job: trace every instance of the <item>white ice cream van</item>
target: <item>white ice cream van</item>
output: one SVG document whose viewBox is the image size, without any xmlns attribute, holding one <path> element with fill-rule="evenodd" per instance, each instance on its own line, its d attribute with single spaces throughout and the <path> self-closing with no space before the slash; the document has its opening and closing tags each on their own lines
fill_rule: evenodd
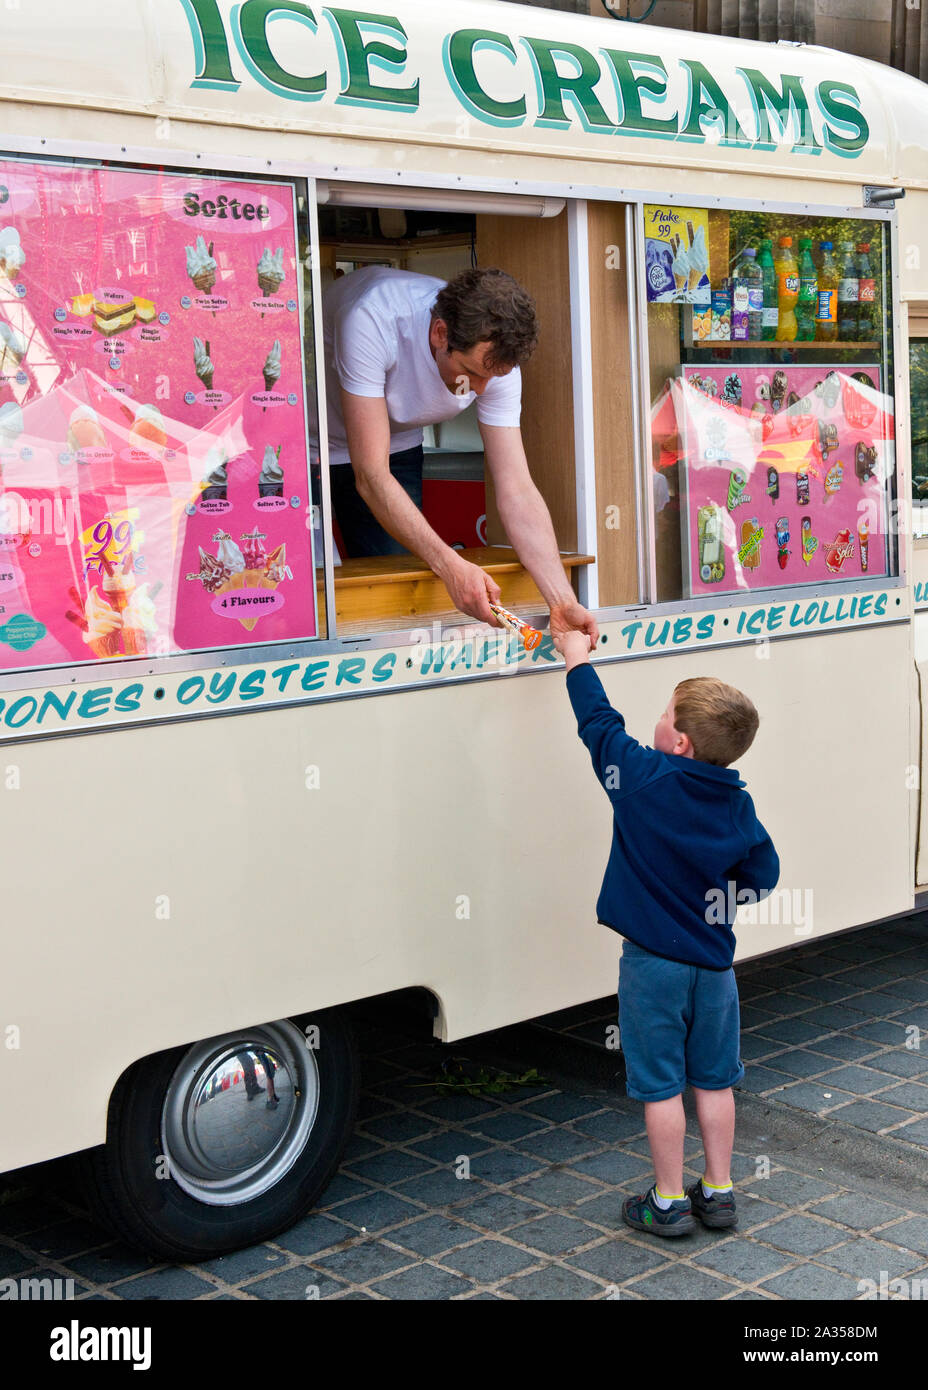
<svg viewBox="0 0 928 1390">
<path fill-rule="evenodd" d="M 928 872 L 921 760 L 928 624 L 928 543 L 913 537 L 928 484 L 928 88 L 910 77 L 824 49 L 699 36 L 480 0 L 454 6 L 369 2 L 362 11 L 287 0 L 35 0 L 4 13 L 0 119 L 0 844 L 3 867 L 0 1159 L 5 1170 L 84 1150 L 91 1190 L 120 1234 L 168 1259 L 205 1257 L 274 1234 L 310 1207 L 334 1171 L 353 1124 L 359 1072 L 343 1005 L 415 987 L 431 1002 L 436 1037 L 450 1041 L 605 995 L 615 988 L 620 940 L 596 922 L 595 892 L 610 846 L 610 813 L 577 737 L 541 594 L 505 535 L 472 410 L 425 431 L 424 515 L 443 540 L 495 577 L 503 602 L 545 632 L 536 648 L 455 612 L 439 579 L 414 556 L 340 555 L 329 486 L 321 296 L 334 279 L 372 263 L 449 279 L 472 264 L 505 268 L 535 296 L 542 336 L 522 379 L 522 436 L 571 583 L 602 629 L 595 661 L 612 700 L 644 742 L 679 679 L 712 673 L 748 692 L 761 713 L 761 731 L 741 770 L 782 858 L 782 881 L 771 900 L 738 907 L 741 959 L 911 910 Z"/>
</svg>

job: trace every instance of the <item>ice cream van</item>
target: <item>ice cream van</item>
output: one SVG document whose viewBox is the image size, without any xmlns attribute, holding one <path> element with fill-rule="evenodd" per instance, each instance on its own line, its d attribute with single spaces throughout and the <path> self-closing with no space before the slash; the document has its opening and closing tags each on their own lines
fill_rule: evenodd
<svg viewBox="0 0 928 1390">
<path fill-rule="evenodd" d="M 0 809 L 5 939 L 0 1028 L 0 1162 L 5 1171 L 80 1151 L 91 1196 L 122 1237 L 168 1259 L 198 1259 L 275 1234 L 311 1207 L 335 1170 L 354 1121 L 359 1065 L 344 1006 L 413 989 L 448 1042 L 608 994 L 615 989 L 620 940 L 595 921 L 595 890 L 609 849 L 609 815 L 575 730 L 541 595 L 503 530 L 472 413 L 426 433 L 426 517 L 499 583 L 502 603 L 544 633 L 538 646 L 455 613 L 443 584 L 417 557 L 341 555 L 333 529 L 322 347 L 324 292 L 335 278 L 375 263 L 448 279 L 470 264 L 503 267 L 534 295 L 543 332 L 523 376 L 522 433 L 532 474 L 550 510 L 566 575 L 602 630 L 595 660 L 611 698 L 644 742 L 679 679 L 712 673 L 748 692 L 761 713 L 761 733 L 740 768 L 782 858 L 781 885 L 766 903 L 738 905 L 742 959 L 910 911 L 928 877 L 921 757 L 928 630 L 928 541 L 920 538 L 928 405 L 928 88 L 897 72 L 821 48 L 734 41 L 480 0 L 453 7 L 369 0 L 363 11 L 287 0 L 98 0 L 93 6 L 36 0 L 5 12 L 0 105 Z M 102 65 L 99 33 L 121 63 Z"/>
</svg>

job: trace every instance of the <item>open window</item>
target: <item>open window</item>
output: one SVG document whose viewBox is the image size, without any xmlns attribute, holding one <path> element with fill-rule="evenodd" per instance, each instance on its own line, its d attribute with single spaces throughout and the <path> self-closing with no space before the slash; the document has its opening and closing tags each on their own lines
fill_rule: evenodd
<svg viewBox="0 0 928 1390">
<path fill-rule="evenodd" d="M 522 369 L 523 385 L 521 427 L 531 474 L 547 503 L 566 572 L 573 578 L 594 558 L 579 546 L 568 249 L 568 213 L 563 201 L 413 189 L 377 189 L 361 184 L 318 185 L 318 217 L 322 294 L 337 278 L 374 263 L 448 280 L 471 266 L 497 266 L 512 274 L 535 298 L 542 330 L 534 358 Z M 475 402 L 457 416 L 424 428 L 423 514 L 440 537 L 495 577 L 504 605 L 524 614 L 544 612 L 544 600 L 510 544 L 501 521 L 479 431 Z M 333 507 L 333 535 L 340 555 L 334 571 L 335 629 L 339 637 L 400 630 L 432 623 L 459 624 L 462 620 L 440 580 L 413 555 L 363 557 L 348 555 Z"/>
</svg>

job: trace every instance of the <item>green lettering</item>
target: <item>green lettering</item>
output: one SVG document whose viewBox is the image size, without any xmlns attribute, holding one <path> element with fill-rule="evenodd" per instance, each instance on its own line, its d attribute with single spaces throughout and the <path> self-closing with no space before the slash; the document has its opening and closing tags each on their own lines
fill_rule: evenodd
<svg viewBox="0 0 928 1390">
<path fill-rule="evenodd" d="M 270 21 L 282 18 L 304 24 L 314 36 L 318 29 L 312 10 L 297 0 L 245 0 L 241 7 L 232 11 L 234 39 L 243 61 L 257 81 L 275 94 L 298 100 L 317 100 L 324 95 L 326 88 L 326 72 L 310 77 L 299 77 L 289 72 L 280 64 L 271 51 L 267 33 Z"/>
<path fill-rule="evenodd" d="M 179 0 L 189 23 L 193 41 L 196 76 L 190 85 L 194 87 L 238 90 L 240 84 L 232 71 L 226 34 L 217 0 Z"/>
<path fill-rule="evenodd" d="M 659 119 L 645 115 L 642 109 L 642 94 L 648 95 L 655 104 L 665 102 L 667 94 L 667 71 L 662 61 L 657 55 L 633 54 L 603 48 L 602 53 L 611 68 L 619 105 L 618 129 L 625 133 L 648 135 L 660 138 L 675 138 L 677 134 L 677 115 L 664 119 Z M 635 72 L 638 66 L 644 71 Z"/>
<path fill-rule="evenodd" d="M 327 8 L 322 11 L 335 36 L 340 68 L 341 92 L 336 99 L 338 103 L 374 107 L 387 106 L 415 111 L 419 104 L 419 80 L 405 89 L 376 85 L 371 81 L 370 70 L 376 67 L 394 77 L 403 71 L 407 61 L 406 32 L 398 18 L 380 14 Z"/>
<path fill-rule="evenodd" d="M 800 76 L 781 74 L 782 89 L 778 90 L 759 70 L 738 67 L 737 72 L 746 80 L 757 123 L 757 136 L 756 147 L 773 150 L 777 146 L 772 136 L 770 118 L 772 114 L 777 123 L 780 135 L 786 138 L 788 126 L 792 121 L 794 141 L 792 151 L 821 154 L 821 146 L 814 136 L 811 115 Z"/>
<path fill-rule="evenodd" d="M 719 84 L 703 64 L 695 60 L 681 60 L 689 78 L 689 97 L 685 125 L 681 128 L 679 138 L 684 139 L 704 140 L 703 120 L 722 123 L 721 145 L 746 145 L 750 144 Z"/>
<path fill-rule="evenodd" d="M 856 157 L 867 144 L 870 132 L 868 123 L 860 110 L 860 98 L 855 88 L 849 84 L 832 80 L 819 83 L 816 92 L 817 103 L 826 120 L 823 130 L 823 139 L 826 146 L 831 152 L 847 157 Z M 838 99 L 839 95 L 846 100 Z"/>
<path fill-rule="evenodd" d="M 533 62 L 538 94 L 539 114 L 534 123 L 538 127 L 566 128 L 571 122 L 565 108 L 565 99 L 573 106 L 585 130 L 613 133 L 616 124 L 609 116 L 592 90 L 602 77 L 600 66 L 594 55 L 579 45 L 561 42 L 557 43 L 535 38 L 521 38 Z M 557 67 L 558 58 L 574 63 L 578 70 L 573 76 L 562 76 Z"/>
<path fill-rule="evenodd" d="M 468 112 L 485 123 L 500 126 L 520 125 L 525 119 L 527 109 L 524 97 L 509 101 L 498 100 L 488 95 L 481 86 L 476 75 L 474 60 L 477 53 L 486 49 L 502 53 L 514 66 L 518 56 L 510 38 L 502 33 L 465 28 L 446 37 L 443 47 L 443 59 L 445 71 L 453 91 Z"/>
</svg>

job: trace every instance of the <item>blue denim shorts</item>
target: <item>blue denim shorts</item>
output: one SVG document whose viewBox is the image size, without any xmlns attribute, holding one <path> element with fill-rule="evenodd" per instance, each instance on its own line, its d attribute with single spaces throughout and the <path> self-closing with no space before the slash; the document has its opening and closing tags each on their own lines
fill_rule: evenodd
<svg viewBox="0 0 928 1390">
<path fill-rule="evenodd" d="M 707 1090 L 721 1090 L 739 1083 L 745 1072 L 740 1057 L 740 1012 L 734 970 L 717 971 L 664 959 L 625 939 L 622 952 L 618 992 L 621 1047 L 625 1057 L 628 1096 L 649 1102 L 673 1098 L 689 1086 Z"/>
</svg>

